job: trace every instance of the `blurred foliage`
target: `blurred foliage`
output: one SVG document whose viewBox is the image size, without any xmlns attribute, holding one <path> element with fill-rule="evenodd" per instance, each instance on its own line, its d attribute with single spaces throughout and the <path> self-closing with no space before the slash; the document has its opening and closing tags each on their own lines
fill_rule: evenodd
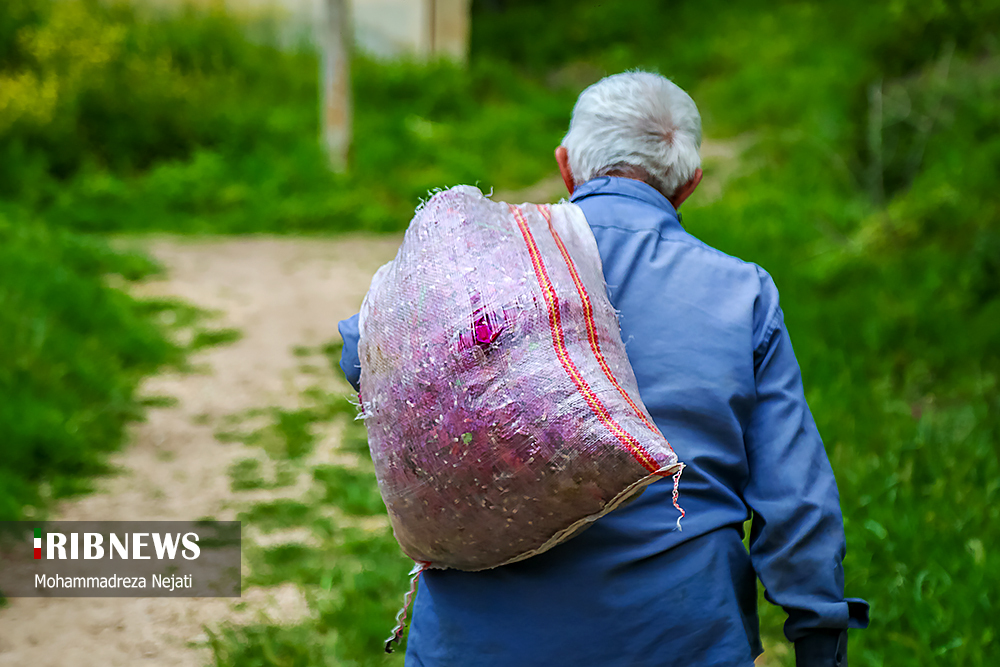
<svg viewBox="0 0 1000 667">
<path fill-rule="evenodd" d="M 122 284 L 153 272 L 156 268 L 145 256 L 114 251 L 103 241 L 0 216 L 0 451 L 0 518 L 13 521 L 45 509 L 48 500 L 87 489 L 86 476 L 108 471 L 102 455 L 121 445 L 124 422 L 140 418 L 143 410 L 134 392 L 141 377 L 164 363 L 181 361 L 181 349 L 169 341 L 154 316 L 168 311 L 168 304 L 136 301 L 105 278 L 112 275 Z"/>
<path fill-rule="evenodd" d="M 418 200 L 430 190 L 452 182 L 481 182 L 484 187 L 529 185 L 550 171 L 551 146 L 562 128 L 573 91 L 554 93 L 497 62 L 484 62 L 466 70 L 445 62 L 427 66 L 414 63 L 380 64 L 359 57 L 354 64 L 355 100 L 354 150 L 350 175 L 331 174 L 318 141 L 317 57 L 308 49 L 279 51 L 277 38 L 264 21 L 249 28 L 218 9 L 187 9 L 150 18 L 129 4 L 82 0 L 10 0 L 0 7 L 0 203 L 27 209 L 48 222 L 85 231 L 283 232 L 398 229 L 406 225 Z"/>
<path fill-rule="evenodd" d="M 462 182 L 509 188 L 525 186 L 552 172 L 551 149 L 559 141 L 577 91 L 605 74 L 636 67 L 659 70 L 692 92 L 703 113 L 706 137 L 739 137 L 738 168 L 718 198 L 704 196 L 715 172 L 684 208 L 684 225 L 704 241 L 764 267 L 775 277 L 814 413 L 839 480 L 848 539 L 847 592 L 872 602 L 872 629 L 852 633 L 852 665 L 992 665 L 1000 663 L 996 624 L 1000 586 L 1000 472 L 1000 357 L 1000 227 L 996 183 L 1000 182 L 1000 1 L 896 0 L 889 2 L 705 1 L 485 0 L 474 2 L 471 65 L 354 62 L 355 131 L 351 173 L 328 174 L 317 140 L 316 57 L 307 48 L 283 50 L 262 25 L 246 27 L 218 10 L 186 10 L 151 20 L 130 6 L 74 0 L 7 0 L 0 5 L 0 210 L 29 214 L 54 228 L 236 232 L 401 229 L 426 190 Z M 322 620 L 288 628 L 256 626 L 213 636 L 218 664 L 366 664 L 406 582 L 388 535 L 356 534 L 333 525 L 323 548 L 279 549 L 269 556 L 271 581 L 292 580 L 314 587 Z M 313 407 L 273 413 L 259 440 L 270 455 L 304 466 L 313 445 L 308 425 L 337 416 Z M 316 502 L 349 500 L 366 512 L 368 476 L 317 469 L 316 482 L 335 481 Z M 27 244 L 98 244 L 38 228 L 8 227 L 10 267 L 28 262 Z M 770 644 L 781 642 L 781 611 L 763 605 L 764 633 Z M 1 336 L 17 330 L 28 341 L 32 319 L 8 308 Z M 233 483 L 250 489 L 276 484 L 245 463 Z M 19 271 L 0 266 L 0 294 L 20 294 Z M 114 349 L 132 339 L 109 324 L 98 340 Z M 89 360 L 47 354 L 59 374 Z M 348 433 L 347 450 L 364 453 L 364 438 Z M 57 456 L 76 456 L 74 434 Z M 52 259 L 38 280 L 59 274 Z M 277 517 L 309 522 L 285 509 Z"/>
</svg>

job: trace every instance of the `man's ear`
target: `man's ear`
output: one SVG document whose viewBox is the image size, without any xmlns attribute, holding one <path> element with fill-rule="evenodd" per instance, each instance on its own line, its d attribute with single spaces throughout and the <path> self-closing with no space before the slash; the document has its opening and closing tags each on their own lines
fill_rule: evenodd
<svg viewBox="0 0 1000 667">
<path fill-rule="evenodd" d="M 563 180 L 570 195 L 572 195 L 575 186 L 569 164 L 567 150 L 564 146 L 560 146 L 555 149 L 555 157 Z"/>
<path fill-rule="evenodd" d="M 698 168 L 690 180 L 679 188 L 672 196 L 667 198 L 675 209 L 679 209 L 681 205 L 695 190 L 701 181 L 703 176 L 702 168 Z"/>
</svg>

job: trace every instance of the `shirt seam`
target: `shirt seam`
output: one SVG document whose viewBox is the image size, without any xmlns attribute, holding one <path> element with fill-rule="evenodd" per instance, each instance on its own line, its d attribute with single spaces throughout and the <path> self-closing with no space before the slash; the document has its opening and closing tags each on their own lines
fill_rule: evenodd
<svg viewBox="0 0 1000 667">
<path fill-rule="evenodd" d="M 765 332 L 760 343 L 754 348 L 754 354 L 758 354 L 762 350 L 766 348 L 775 332 L 780 327 L 780 320 L 783 314 L 780 306 L 777 306 L 764 329 Z"/>
</svg>

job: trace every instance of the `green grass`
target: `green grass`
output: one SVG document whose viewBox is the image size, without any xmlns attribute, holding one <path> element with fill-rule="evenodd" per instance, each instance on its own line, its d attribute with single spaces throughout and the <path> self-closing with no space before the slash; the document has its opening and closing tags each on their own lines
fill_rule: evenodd
<svg viewBox="0 0 1000 667">
<path fill-rule="evenodd" d="M 294 545 L 271 548 L 256 556 L 252 584 L 265 585 L 294 581 L 306 587 L 314 618 L 295 624 L 230 626 L 209 630 L 210 644 L 215 665 L 310 667 L 322 665 L 401 665 L 405 644 L 389 657 L 383 653 L 383 642 L 390 632 L 396 610 L 401 603 L 410 565 L 400 554 L 390 532 L 373 533 L 351 529 L 332 530 L 320 549 Z"/>
<path fill-rule="evenodd" d="M 273 472 L 267 473 L 267 467 L 259 459 L 249 458 L 237 461 L 231 465 L 228 472 L 231 480 L 231 490 L 236 491 L 243 491 L 255 489 L 275 489 L 289 486 L 295 483 L 296 473 L 291 465 L 280 461 L 273 466 Z"/>
<path fill-rule="evenodd" d="M 272 586 L 293 582 L 304 591 L 311 611 L 307 619 L 279 626 L 261 623 L 208 629 L 215 665 L 305 666 L 320 665 L 402 665 L 402 651 L 387 657 L 382 648 L 408 584 L 408 572 L 412 564 L 401 552 L 391 533 L 368 453 L 363 423 L 354 420 L 356 408 L 346 396 L 312 388 L 301 395 L 301 407 L 295 410 L 272 409 L 263 411 L 267 422 L 239 439 L 260 447 L 268 455 L 265 463 L 253 458 L 238 462 L 229 470 L 234 491 L 275 488 L 266 481 L 269 468 L 283 469 L 287 477 L 307 480 L 310 484 L 302 497 L 281 497 L 251 504 L 239 515 L 245 526 L 267 533 L 295 528 L 307 528 L 310 538 L 307 544 L 292 542 L 263 547 L 248 546 L 245 552 L 250 573 L 244 580 L 245 586 Z M 303 434 L 335 421 L 340 423 L 343 443 L 365 443 L 364 456 L 357 456 L 357 466 L 334 465 L 312 461 L 308 456 L 315 442 L 303 450 Z M 298 349 L 298 357 L 310 357 L 318 351 Z M 382 516 L 383 522 L 365 523 Z"/>
<path fill-rule="evenodd" d="M 223 328 L 212 330 L 200 330 L 196 332 L 190 344 L 190 349 L 195 350 L 233 343 L 241 338 L 242 334 L 239 330 L 231 328 Z"/>
<path fill-rule="evenodd" d="M 385 509 L 383 502 L 377 488 L 375 474 L 369 470 L 359 471 L 337 466 L 317 466 L 313 472 L 313 477 L 324 490 L 323 501 L 339 508 L 348 515 L 370 515 L 383 514 Z"/>
<path fill-rule="evenodd" d="M 284 527 L 298 525 L 307 517 L 311 515 L 311 507 L 301 502 L 285 499 L 281 499 L 270 502 L 256 504 L 249 510 L 240 514 L 239 520 L 257 525 L 266 531 Z"/>
</svg>

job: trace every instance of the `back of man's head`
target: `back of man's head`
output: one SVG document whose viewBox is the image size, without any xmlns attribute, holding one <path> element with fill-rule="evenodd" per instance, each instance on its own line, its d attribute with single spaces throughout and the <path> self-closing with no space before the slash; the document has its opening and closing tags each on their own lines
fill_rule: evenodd
<svg viewBox="0 0 1000 667">
<path fill-rule="evenodd" d="M 700 165 L 701 119 L 695 103 L 685 91 L 664 77 L 653 73 L 633 71 L 607 77 L 590 86 L 581 93 L 574 108 L 569 129 L 561 144 L 566 150 L 573 181 L 578 185 L 599 176 L 633 171 L 638 168 L 646 172 L 640 177 L 669 198 L 693 178 Z"/>
</svg>

